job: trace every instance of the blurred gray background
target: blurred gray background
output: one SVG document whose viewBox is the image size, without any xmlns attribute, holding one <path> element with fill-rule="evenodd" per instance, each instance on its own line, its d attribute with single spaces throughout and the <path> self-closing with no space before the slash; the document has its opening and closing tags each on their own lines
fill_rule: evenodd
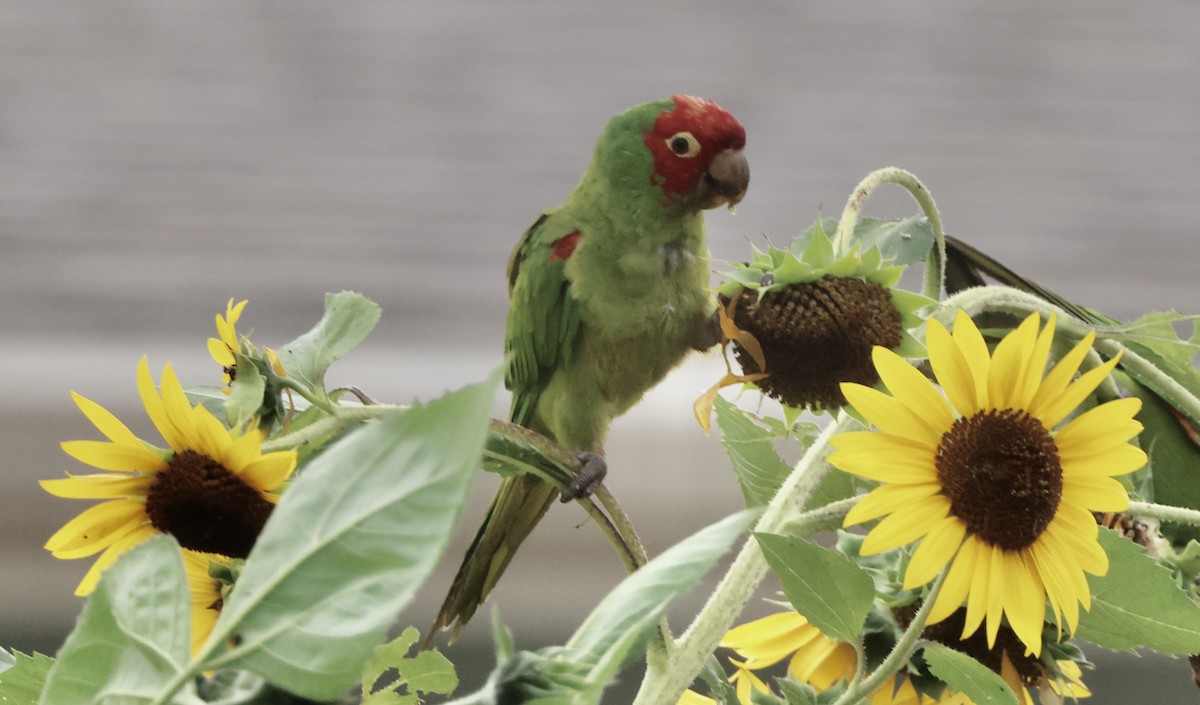
<svg viewBox="0 0 1200 705">
<path fill-rule="evenodd" d="M 0 5 L 0 420 L 0 478 L 0 644 L 54 652 L 82 604 L 71 593 L 89 562 L 53 560 L 40 545 L 85 504 L 45 496 L 35 481 L 85 469 L 59 451 L 59 441 L 97 436 L 66 395 L 72 389 L 105 404 L 140 432 L 151 433 L 134 391 L 134 365 L 146 353 L 156 371 L 169 360 L 191 384 L 219 381 L 203 345 L 228 296 L 251 299 L 241 327 L 261 345 L 285 343 L 317 321 L 325 292 L 355 288 L 382 304 L 385 315 L 372 339 L 334 369 L 333 382 L 356 384 L 383 401 L 426 399 L 482 377 L 499 362 L 506 306 L 503 271 L 510 246 L 541 209 L 557 203 L 573 186 L 607 117 L 635 103 L 681 91 L 715 99 L 739 117 L 747 129 L 753 186 L 735 216 L 719 210 L 708 217 L 714 256 L 741 260 L 750 240 L 784 242 L 821 212 L 836 217 L 855 182 L 875 167 L 898 164 L 921 176 L 937 199 L 948 229 L 1068 296 L 1125 318 L 1153 309 L 1200 310 L 1196 278 L 1200 107 L 1200 4 L 1193 2 L 814 2 L 404 0 L 392 2 L 236 2 L 11 0 Z M 691 418 L 691 402 L 722 370 L 718 357 L 693 358 L 615 427 L 609 441 L 611 479 L 653 554 L 738 506 L 739 496 L 716 437 L 705 438 Z M 620 566 L 576 507 L 560 507 L 531 539 L 492 598 L 523 648 L 559 643 L 620 576 Z M 1094 655 L 1105 667 L 1088 678 L 1100 703 L 1196 701 L 1185 661 Z M 400 621 L 425 629 L 496 481 L 484 477 L 445 564 Z M 486 616 L 452 650 L 470 687 L 490 665 Z M 868 214 L 897 217 L 916 210 L 897 189 L 871 200 Z"/>
</svg>

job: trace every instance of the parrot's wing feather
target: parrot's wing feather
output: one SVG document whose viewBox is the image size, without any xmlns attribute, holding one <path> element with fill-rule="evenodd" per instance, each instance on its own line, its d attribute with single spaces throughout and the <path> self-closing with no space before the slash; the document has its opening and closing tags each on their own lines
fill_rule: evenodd
<svg viewBox="0 0 1200 705">
<path fill-rule="evenodd" d="M 513 393 L 511 420 L 528 427 L 540 396 L 554 370 L 559 369 L 569 361 L 580 326 L 579 304 L 570 294 L 570 282 L 565 271 L 565 265 L 579 236 L 578 231 L 554 226 L 554 220 L 549 213 L 542 215 L 529 229 L 517 244 L 509 261 L 509 283 L 510 305 L 507 324 L 506 351 L 510 358 L 505 384 Z"/>
</svg>

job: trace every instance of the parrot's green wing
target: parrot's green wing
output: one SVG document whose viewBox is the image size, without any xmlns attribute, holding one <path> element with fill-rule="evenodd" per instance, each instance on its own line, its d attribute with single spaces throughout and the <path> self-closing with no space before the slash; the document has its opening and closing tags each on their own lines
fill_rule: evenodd
<svg viewBox="0 0 1200 705">
<path fill-rule="evenodd" d="M 514 248 L 508 267 L 510 304 L 505 347 L 510 359 L 505 385 L 513 392 L 511 421 L 528 427 L 534 415 L 540 392 L 544 389 L 554 371 L 570 361 L 580 322 L 579 306 L 570 293 L 570 283 L 565 272 L 565 264 L 580 236 L 577 230 L 556 226 L 552 211 L 539 217 Z"/>
</svg>

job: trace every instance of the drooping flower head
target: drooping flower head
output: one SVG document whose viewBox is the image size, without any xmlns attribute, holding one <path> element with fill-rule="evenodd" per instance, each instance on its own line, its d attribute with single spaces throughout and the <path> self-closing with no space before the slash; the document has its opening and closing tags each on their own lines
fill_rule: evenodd
<svg viewBox="0 0 1200 705">
<path fill-rule="evenodd" d="M 842 385 L 847 400 L 879 430 L 836 435 L 829 462 L 843 470 L 881 483 L 846 516 L 846 526 L 884 517 L 868 534 L 860 550 L 866 556 L 920 541 L 905 572 L 903 587 L 913 589 L 929 583 L 949 564 L 949 573 L 929 616 L 930 625 L 945 619 L 967 601 L 963 637 L 973 634 L 984 622 L 989 645 L 993 645 L 1004 618 L 1031 653 L 1040 654 L 1045 601 L 1048 597 L 1057 622 L 1074 633 L 1081 605 L 1089 610 L 1091 597 L 1085 574 L 1104 575 L 1109 567 L 1091 511 L 1122 511 L 1129 505 L 1128 493 L 1114 477 L 1143 467 L 1146 453 L 1127 442 L 1143 429 L 1134 417 L 1141 405 L 1137 398 L 1108 401 L 1065 421 L 1098 387 L 1117 363 L 1116 357 L 1074 378 L 1095 339 L 1091 332 L 1046 372 L 1055 328 L 1053 316 L 1039 332 L 1040 317 L 1035 313 L 1000 341 L 992 354 L 972 320 L 959 311 L 952 334 L 934 319 L 927 327 L 928 357 L 942 392 L 900 356 L 877 347 L 872 358 L 889 394 L 858 384 Z"/>
<path fill-rule="evenodd" d="M 755 382 L 764 392 L 787 406 L 820 409 L 838 408 L 846 402 L 838 384 L 847 381 L 873 384 L 879 379 L 870 359 L 870 350 L 876 345 L 899 350 L 908 356 L 923 354 L 923 350 L 907 331 L 921 322 L 913 311 L 933 301 L 895 287 L 905 267 L 894 265 L 875 244 L 838 253 L 819 221 L 785 249 L 770 247 L 764 252 L 756 251 L 752 262 L 736 266 L 720 290 L 721 302 L 737 329 L 753 337 L 761 353 L 734 338 L 734 351 L 745 375 L 763 376 Z"/>
<path fill-rule="evenodd" d="M 47 541 L 46 547 L 57 558 L 72 559 L 101 554 L 76 589 L 77 596 L 91 593 L 102 571 L 127 549 L 158 533 L 171 533 L 184 548 L 238 558 L 247 556 L 278 497 L 277 490 L 297 466 L 296 451 L 261 453 L 261 436 L 256 429 L 230 431 L 202 405 L 191 406 L 170 364 L 163 369 L 160 397 L 143 356 L 138 367 L 137 384 L 146 412 L 169 447 L 163 450 L 142 442 L 119 419 L 96 403 L 72 392 L 73 400 L 108 441 L 70 441 L 62 444 L 63 450 L 76 459 L 105 472 L 41 481 L 44 490 L 63 498 L 105 500 L 69 521 Z"/>
</svg>

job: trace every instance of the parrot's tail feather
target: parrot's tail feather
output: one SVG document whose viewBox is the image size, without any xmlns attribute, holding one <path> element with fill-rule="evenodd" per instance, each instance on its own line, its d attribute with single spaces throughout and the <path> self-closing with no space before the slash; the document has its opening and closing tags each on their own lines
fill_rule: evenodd
<svg viewBox="0 0 1200 705">
<path fill-rule="evenodd" d="M 532 475 L 522 474 L 505 479 L 498 490 L 479 530 L 467 551 L 440 610 L 426 638 L 423 648 L 427 648 L 436 633 L 446 628 L 452 631 L 447 643 L 453 643 L 477 609 L 487 598 L 522 543 L 549 508 L 558 492 L 553 485 Z"/>
</svg>

